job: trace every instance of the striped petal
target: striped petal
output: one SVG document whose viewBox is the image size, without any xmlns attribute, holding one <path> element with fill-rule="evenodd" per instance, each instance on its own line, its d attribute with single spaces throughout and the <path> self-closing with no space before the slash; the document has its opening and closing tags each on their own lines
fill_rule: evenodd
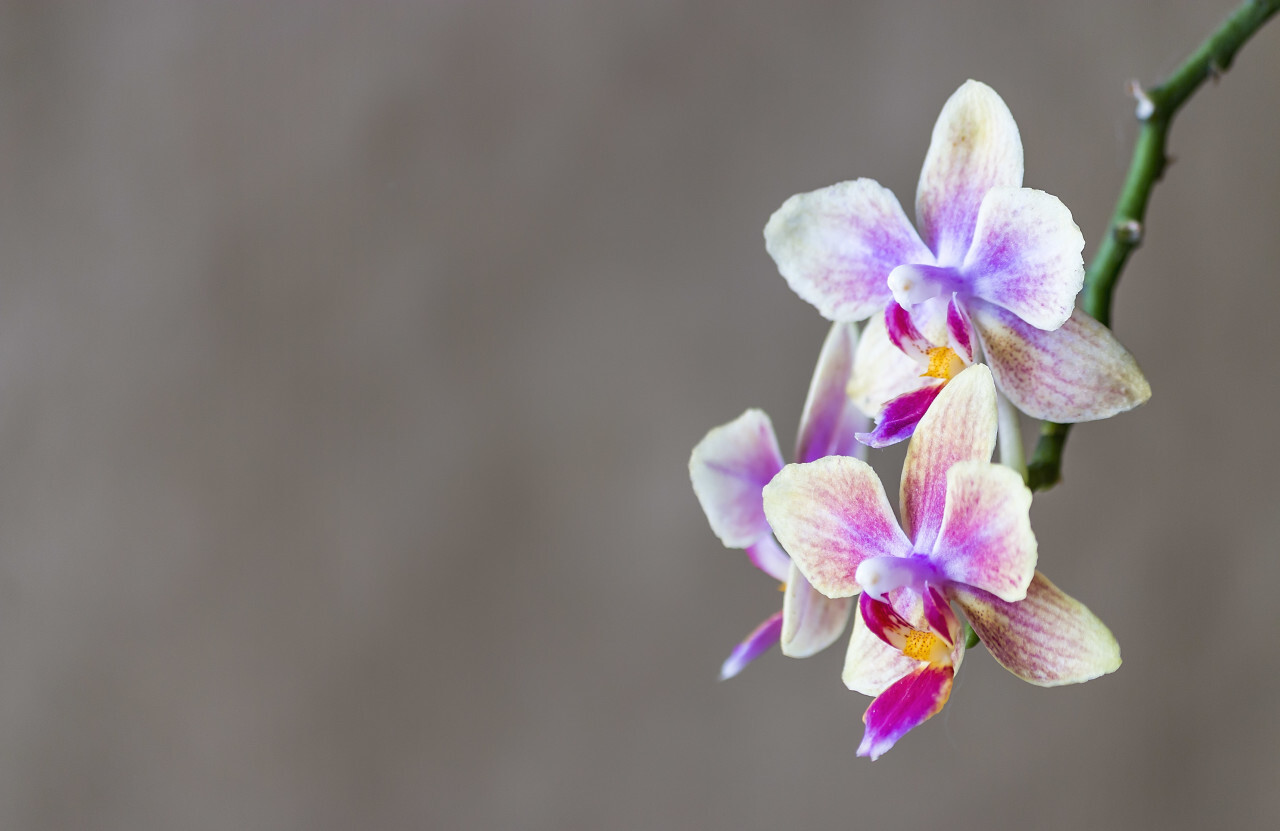
<svg viewBox="0 0 1280 831">
<path fill-rule="evenodd" d="M 749 664 L 779 641 L 782 629 L 783 612 L 778 612 L 768 618 L 734 649 L 721 667 L 720 680 L 727 680 L 737 675 Z"/>
<path fill-rule="evenodd" d="M 902 736 L 940 711 L 949 697 L 954 677 L 954 668 L 949 665 L 935 666 L 926 663 L 892 685 L 874 700 L 864 715 L 865 733 L 856 755 L 877 759 L 891 748 Z"/>
<path fill-rule="evenodd" d="M 856 407 L 868 417 L 876 417 L 889 400 L 918 388 L 921 383 L 920 376 L 922 369 L 918 362 L 908 357 L 892 343 L 887 334 L 883 316 L 875 315 L 868 320 L 863 329 L 855 355 L 853 373 L 847 392 Z"/>
<path fill-rule="evenodd" d="M 808 657 L 830 646 L 846 630 L 853 605 L 849 598 L 831 599 L 814 590 L 793 562 L 786 584 L 783 608 L 783 624 L 781 632 L 781 650 L 785 656 L 799 658 Z"/>
<path fill-rule="evenodd" d="M 855 578 L 857 567 L 866 557 L 906 555 L 910 550 L 910 544 L 895 520 L 881 483 L 873 469 L 863 461 L 849 457 L 831 456 L 810 463 L 787 465 L 764 490 L 764 510 L 777 538 L 814 588 L 831 598 L 854 596 L 860 590 Z"/>
<path fill-rule="evenodd" d="M 865 452 L 854 437 L 864 420 L 857 412 L 846 391 L 852 375 L 854 354 L 858 343 L 857 329 L 853 324 L 835 323 L 831 328 L 824 342 L 802 413 L 797 441 L 796 462 L 809 462 L 828 455 L 859 455 Z"/>
<path fill-rule="evenodd" d="M 1028 518 L 1032 495 L 1017 472 L 1005 466 L 976 461 L 960 461 L 948 470 L 945 509 L 931 561 L 948 580 L 988 591 L 1006 601 L 1015 602 L 1023 598 L 1035 572 L 1037 544 Z"/>
<path fill-rule="evenodd" d="M 934 127 L 930 146 L 922 169 L 916 197 L 916 215 L 924 242 L 937 254 L 939 265 L 959 266 L 969 250 L 983 197 L 994 187 L 1021 187 L 1023 172 L 1023 150 L 1017 126 L 1003 99 L 985 84 L 970 80 L 961 86 L 946 103 Z"/>
<path fill-rule="evenodd" d="M 888 273 L 902 263 L 932 263 L 933 257 L 911 225 L 894 194 L 871 179 L 859 179 L 791 197 L 771 217 L 764 231 L 766 247 L 789 286 L 802 298 L 815 306 L 823 316 L 836 321 L 860 321 L 880 311 L 892 297 L 887 284 Z"/>
<path fill-rule="evenodd" d="M 995 389 L 987 366 L 977 364 L 966 369 L 946 384 L 917 426 L 907 452 L 902 475 L 900 497 L 905 531 L 914 543 L 915 551 L 932 551 L 943 518 L 947 485 L 947 472 L 955 463 L 968 460 L 989 461 L 995 447 L 997 426 Z"/>
<path fill-rule="evenodd" d="M 971 302 L 968 307 L 997 383 L 1012 403 L 1031 417 L 1060 422 L 1078 422 L 1102 419 L 1138 406 L 1150 397 L 1150 387 L 1133 358 L 1104 326 L 1077 309 L 1061 328 L 1049 332 L 1037 329 L 1006 310 L 981 301 Z"/>
<path fill-rule="evenodd" d="M 728 548 L 746 548 L 770 533 L 770 529 L 762 508 L 762 490 L 784 464 L 770 419 L 762 410 L 749 409 L 732 422 L 713 429 L 693 449 L 689 463 L 690 477 L 694 491 L 715 534 Z"/>
<path fill-rule="evenodd" d="M 971 294 L 1009 310 L 1036 328 L 1050 330 L 1058 328 L 1070 317 L 1084 280 L 1083 248 L 1084 238 L 1066 206 L 1056 197 L 1042 191 L 1026 188 L 994 188 L 984 197 L 978 214 L 974 240 L 961 269 Z"/>
<path fill-rule="evenodd" d="M 1121 664 L 1119 646 L 1109 629 L 1081 603 L 1062 592 L 1040 573 L 1036 572 L 1023 601 L 1010 603 L 984 591 L 960 585 L 951 585 L 950 594 L 960 605 L 972 626 L 996 661 L 1020 678 L 1041 687 L 1083 682 L 1115 671 Z"/>
<path fill-rule="evenodd" d="M 920 388 L 897 397 L 886 403 L 877 420 L 875 431 L 868 433 L 859 433 L 856 438 L 865 445 L 876 448 L 886 447 L 911 437 L 917 426 L 942 389 L 943 384 L 929 378 Z"/>
</svg>

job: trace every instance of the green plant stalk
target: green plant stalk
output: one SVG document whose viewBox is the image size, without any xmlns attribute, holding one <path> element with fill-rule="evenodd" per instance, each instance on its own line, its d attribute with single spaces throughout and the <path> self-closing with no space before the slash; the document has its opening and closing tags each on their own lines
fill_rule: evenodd
<svg viewBox="0 0 1280 831">
<path fill-rule="evenodd" d="M 1189 98 L 1208 78 L 1216 79 L 1230 67 L 1239 49 L 1280 9 L 1280 0 L 1249 0 L 1236 9 L 1162 84 L 1149 90 L 1135 90 L 1141 106 L 1148 101 L 1151 109 L 1144 119 L 1136 141 L 1131 163 L 1108 229 L 1086 273 L 1082 297 L 1082 309 L 1104 325 L 1111 326 L 1111 307 L 1116 284 L 1131 252 L 1141 243 L 1144 220 L 1151 192 L 1168 164 L 1167 139 L 1172 120 Z M 1045 422 L 1028 466 L 1027 485 L 1034 491 L 1048 488 L 1060 481 L 1062 453 L 1071 425 Z"/>
</svg>

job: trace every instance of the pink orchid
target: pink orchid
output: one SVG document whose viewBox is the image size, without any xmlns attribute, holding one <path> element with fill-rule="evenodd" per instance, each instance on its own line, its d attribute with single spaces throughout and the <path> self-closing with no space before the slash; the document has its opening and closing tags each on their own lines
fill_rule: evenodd
<svg viewBox="0 0 1280 831">
<path fill-rule="evenodd" d="M 816 590 L 833 599 L 862 594 L 843 676 L 848 687 L 876 697 L 864 716 L 867 731 L 857 753 L 877 758 L 911 729 L 931 717 L 945 704 L 964 651 L 958 623 L 949 603 L 956 602 L 997 661 L 1023 680 L 1045 686 L 1080 682 L 1114 671 L 1120 664 L 1119 647 L 1108 629 L 1085 607 L 1059 590 L 1036 570 L 1037 544 L 1029 523 L 1030 492 L 1012 469 L 990 463 L 997 432 L 996 394 L 989 368 L 974 364 L 943 387 L 911 438 L 901 478 L 901 527 L 895 519 L 878 476 L 865 462 L 843 456 L 786 466 L 764 490 L 764 516 L 795 565 Z"/>
<path fill-rule="evenodd" d="M 774 539 L 763 510 L 763 488 L 785 466 L 771 422 L 763 410 L 749 409 L 734 421 L 711 430 L 691 453 L 689 468 L 692 485 L 714 532 L 728 548 L 745 549 L 752 563 L 776 580 L 785 581 L 783 610 L 769 617 L 735 648 L 722 667 L 721 679 L 731 678 L 772 645 L 780 642 L 784 655 L 807 658 L 833 643 L 847 627 L 852 605 L 848 599 L 830 599 L 814 590 Z M 834 324 L 825 340 L 813 378 L 799 426 L 796 459 L 807 462 L 829 455 L 865 452 L 853 438 L 860 418 L 845 395 L 858 333 L 852 324 Z"/>
<path fill-rule="evenodd" d="M 1150 388 L 1133 359 L 1104 326 L 1073 307 L 1083 283 L 1083 237 L 1063 202 L 1042 191 L 1022 187 L 1024 153 L 1016 124 L 1003 100 L 987 85 L 969 80 L 949 98 L 935 125 L 915 196 L 919 235 L 892 193 L 871 179 L 858 179 L 789 198 L 765 227 L 766 247 L 793 290 L 833 321 L 861 321 L 887 310 L 884 334 L 901 347 L 906 322 L 930 348 L 975 352 L 972 331 L 1001 391 L 1024 413 L 1060 423 L 1101 419 L 1129 409 L 1149 399 Z M 918 381 L 917 360 L 902 361 L 867 343 L 856 361 L 853 386 L 894 394 L 869 403 L 881 422 L 873 436 L 880 445 L 908 436 L 940 384 Z M 880 413 L 887 402 L 909 392 L 916 395 Z"/>
</svg>

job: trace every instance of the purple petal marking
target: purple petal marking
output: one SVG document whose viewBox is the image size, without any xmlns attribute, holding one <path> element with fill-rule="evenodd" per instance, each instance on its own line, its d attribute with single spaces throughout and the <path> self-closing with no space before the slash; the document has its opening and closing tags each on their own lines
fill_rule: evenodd
<svg viewBox="0 0 1280 831">
<path fill-rule="evenodd" d="M 916 197 L 916 213 L 924 241 L 937 255 L 939 265 L 960 265 L 969 249 L 983 196 L 993 187 L 1018 187 L 1022 184 L 1023 152 L 1017 126 L 1003 100 L 989 86 L 970 80 L 961 86 L 947 101 L 934 127 L 930 146 L 922 169 Z"/>
<path fill-rule="evenodd" d="M 908 449 L 903 470 L 900 493 L 904 528 L 916 551 L 931 552 L 943 518 L 947 483 L 946 473 L 954 463 L 966 460 L 989 461 L 995 447 L 997 426 L 996 394 L 989 369 L 981 363 L 967 368 L 946 384 L 917 426 Z"/>
<path fill-rule="evenodd" d="M 858 565 L 867 557 L 906 554 L 910 549 L 909 543 L 896 522 L 880 481 L 871 467 L 861 460 L 842 456 L 830 456 L 810 463 L 787 465 L 764 490 L 765 513 L 778 540 L 813 586 L 828 597 L 850 597 L 860 591 L 855 576 Z"/>
<path fill-rule="evenodd" d="M 783 606 L 783 626 L 781 632 L 781 650 L 785 656 L 797 658 L 809 657 L 821 651 L 833 643 L 846 630 L 853 606 L 850 598 L 830 599 L 813 589 L 798 568 L 793 564 L 787 580 Z"/>
<path fill-rule="evenodd" d="M 987 193 L 977 217 L 975 236 L 962 268 L 970 294 L 1011 311 L 1036 328 L 1048 330 L 1057 329 L 1069 318 L 1084 281 L 1083 247 L 1084 238 L 1065 205 L 1056 197 L 1039 190 L 1024 188 L 995 188 Z"/>
<path fill-rule="evenodd" d="M 895 301 L 886 306 L 884 318 L 887 335 L 893 344 L 906 355 L 917 361 L 928 361 L 928 349 L 934 346 L 917 328 L 909 312 Z"/>
<path fill-rule="evenodd" d="M 962 585 L 951 585 L 950 592 L 995 660 L 1019 678 L 1040 686 L 1053 686 L 1086 681 L 1114 671 L 1121 665 L 1118 643 L 1105 625 L 1081 603 L 1065 594 L 1037 571 L 1024 600 L 1014 603 L 1004 601 L 987 592 Z"/>
<path fill-rule="evenodd" d="M 968 307 L 997 384 L 1012 403 L 1033 418 L 1069 423 L 1102 419 L 1138 406 L 1150 397 L 1150 386 L 1132 357 L 1106 327 L 1077 309 L 1062 327 L 1051 332 L 1035 328 L 1007 310 L 982 301 L 971 301 Z"/>
<path fill-rule="evenodd" d="M 782 629 L 783 612 L 779 611 L 768 618 L 742 641 L 732 652 L 721 667 L 720 680 L 727 680 L 737 675 L 750 663 L 779 641 Z"/>
<path fill-rule="evenodd" d="M 949 697 L 954 677 L 954 669 L 948 665 L 937 666 L 925 664 L 892 685 L 873 701 L 863 717 L 866 728 L 856 755 L 877 759 L 891 748 L 902 736 L 940 711 Z"/>
<path fill-rule="evenodd" d="M 974 362 L 972 328 L 968 315 L 960 305 L 954 294 L 947 305 L 947 325 L 952 347 L 967 365 Z"/>
<path fill-rule="evenodd" d="M 790 558 L 782 549 L 771 535 L 767 535 L 745 549 L 751 563 L 767 575 L 779 581 L 787 581 L 792 565 Z"/>
<path fill-rule="evenodd" d="M 941 637 L 950 645 L 954 645 L 959 638 L 960 630 L 959 622 L 945 597 L 932 585 L 927 585 L 923 597 L 924 615 L 931 629 Z"/>
<path fill-rule="evenodd" d="M 693 449 L 689 463 L 690 478 L 695 493 L 714 532 L 727 548 L 746 548 L 771 533 L 762 506 L 762 490 L 784 464 L 769 417 L 762 410 L 750 409 L 732 422 L 713 429 Z"/>
<path fill-rule="evenodd" d="M 766 247 L 790 287 L 831 321 L 860 321 L 881 310 L 892 296 L 887 284 L 888 273 L 902 263 L 933 263 L 933 255 L 920 239 L 893 194 L 874 180 L 861 179 L 790 197 L 773 215 L 764 229 Z"/>
<path fill-rule="evenodd" d="M 911 437 L 917 425 L 941 391 L 944 384 L 935 379 L 922 379 L 923 386 L 919 389 L 901 395 L 886 403 L 877 421 L 876 428 L 872 433 L 856 433 L 857 440 L 870 447 L 881 448 L 891 445 Z"/>
<path fill-rule="evenodd" d="M 864 457 L 865 452 L 854 436 L 865 420 L 856 410 L 847 393 L 847 388 L 852 375 L 854 352 L 859 339 L 854 324 L 833 324 L 824 342 L 809 389 L 799 427 L 796 450 L 796 462 L 809 462 L 828 455 L 852 455 Z"/>
<path fill-rule="evenodd" d="M 885 643 L 900 650 L 905 642 L 907 634 L 914 628 L 911 623 L 895 610 L 891 604 L 871 597 L 869 593 L 864 592 L 859 599 L 859 610 L 863 621 L 870 632 Z"/>
<path fill-rule="evenodd" d="M 920 664 L 874 635 L 860 615 L 854 616 L 853 631 L 849 643 L 841 679 L 849 689 L 872 697 L 879 696 L 895 682 L 914 671 Z"/>
<path fill-rule="evenodd" d="M 1006 601 L 1015 602 L 1022 599 L 1034 574 L 1037 560 L 1037 544 L 1029 519 L 1032 495 L 1019 474 L 1008 467 L 977 461 L 960 461 L 948 470 L 946 500 L 942 523 L 930 560 L 948 580 L 988 591 Z"/>
</svg>

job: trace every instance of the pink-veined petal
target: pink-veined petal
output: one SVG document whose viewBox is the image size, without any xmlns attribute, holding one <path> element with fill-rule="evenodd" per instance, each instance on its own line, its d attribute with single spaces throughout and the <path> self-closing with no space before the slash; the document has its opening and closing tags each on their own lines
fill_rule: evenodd
<svg viewBox="0 0 1280 831">
<path fill-rule="evenodd" d="M 848 689 L 873 697 L 878 696 L 894 683 L 912 672 L 919 666 L 920 662 L 909 658 L 873 634 L 860 614 L 854 616 L 853 632 L 851 636 L 842 673 L 842 680 Z"/>
<path fill-rule="evenodd" d="M 947 325 L 950 344 L 967 365 L 974 362 L 972 326 L 967 313 L 953 295 L 947 305 Z"/>
<path fill-rule="evenodd" d="M 765 514 L 778 540 L 815 589 L 832 598 L 854 596 L 860 589 L 854 576 L 858 566 L 866 557 L 903 555 L 910 551 L 910 544 L 896 522 L 880 481 L 872 468 L 863 461 L 849 457 L 831 456 L 810 463 L 787 465 L 764 489 Z"/>
<path fill-rule="evenodd" d="M 750 663 L 779 641 L 782 629 L 783 613 L 779 611 L 768 618 L 747 636 L 732 652 L 722 665 L 719 680 L 727 680 L 737 675 Z"/>
<path fill-rule="evenodd" d="M 767 534 L 745 549 L 750 561 L 760 570 L 779 581 L 787 580 L 792 565 L 789 557 L 782 549 L 771 534 Z"/>
<path fill-rule="evenodd" d="M 970 247 L 981 203 L 987 192 L 994 187 L 1020 187 L 1023 174 L 1023 150 L 1017 126 L 1004 101 L 987 85 L 971 80 L 961 86 L 946 102 L 934 127 L 931 142 L 920 177 L 916 199 L 916 213 L 923 241 L 937 254 L 939 265 L 959 266 Z"/>
<path fill-rule="evenodd" d="M 1039 190 L 1024 188 L 993 188 L 985 197 L 978 215 L 974 240 L 961 269 L 972 295 L 1007 309 L 1036 328 L 1050 330 L 1058 328 L 1070 317 L 1084 280 L 1083 248 L 1084 238 L 1066 206 L 1056 197 Z"/>
<path fill-rule="evenodd" d="M 911 437 L 917 425 L 941 391 L 944 384 L 936 379 L 919 379 L 923 386 L 899 396 L 886 403 L 877 420 L 875 431 L 868 433 L 860 433 L 856 436 L 859 441 L 868 446 L 876 448 L 883 448 Z"/>
<path fill-rule="evenodd" d="M 1023 598 L 1034 574 L 1037 558 L 1037 542 L 1031 528 L 1029 513 L 1032 495 L 1017 472 L 1005 466 L 976 461 L 960 461 L 948 470 L 945 508 L 941 527 L 930 560 L 948 580 L 988 591 L 1006 601 L 1015 602 Z"/>
<path fill-rule="evenodd" d="M 845 630 L 848 624 L 853 604 L 850 598 L 830 599 L 813 589 L 798 568 L 792 564 L 784 595 L 781 649 L 784 655 L 797 658 L 809 657 L 831 645 Z"/>
<path fill-rule="evenodd" d="M 856 407 L 869 417 L 876 417 L 888 401 L 921 386 L 922 365 L 902 353 L 887 337 L 883 315 L 874 315 L 865 324 L 855 354 L 853 373 L 847 392 Z"/>
<path fill-rule="evenodd" d="M 863 738 L 856 755 L 877 759 L 891 748 L 902 736 L 940 711 L 949 697 L 954 677 L 954 668 L 948 664 L 939 666 L 924 664 L 891 686 L 873 701 L 863 717 L 866 726 Z"/>
<path fill-rule="evenodd" d="M 947 482 L 946 473 L 956 462 L 968 460 L 989 461 L 996 444 L 997 416 L 995 390 L 989 370 L 981 363 L 967 368 L 946 384 L 917 426 L 908 449 L 903 470 L 900 493 L 904 529 L 918 552 L 932 551 L 943 517 Z"/>
<path fill-rule="evenodd" d="M 1004 601 L 987 592 L 961 585 L 951 585 L 950 592 L 995 660 L 1019 678 L 1040 686 L 1054 686 L 1086 681 L 1115 671 L 1121 664 L 1119 645 L 1107 627 L 1086 607 L 1060 590 L 1040 573 L 1036 572 L 1024 600 L 1014 603 Z"/>
<path fill-rule="evenodd" d="M 890 303 L 885 309 L 884 320 L 887 336 L 892 343 L 907 356 L 918 362 L 927 362 L 929 349 L 935 346 L 917 328 L 909 312 L 895 301 Z"/>
<path fill-rule="evenodd" d="M 828 455 L 862 455 L 866 453 L 854 437 L 864 420 L 856 411 L 846 391 L 852 375 L 854 354 L 858 341 L 856 326 L 848 323 L 835 323 L 831 328 L 824 342 L 802 413 L 796 447 L 796 462 L 809 462 Z"/>
<path fill-rule="evenodd" d="M 712 429 L 693 449 L 689 463 L 690 477 L 694 491 L 714 532 L 727 548 L 747 548 L 771 531 L 762 509 L 762 489 L 782 467 L 784 463 L 770 419 L 762 410 L 749 409 L 732 422 Z"/>
<path fill-rule="evenodd" d="M 789 198 L 771 217 L 764 232 L 767 249 L 791 288 L 803 299 L 814 305 L 822 315 L 833 321 L 860 321 L 880 311 L 892 297 L 886 281 L 891 269 L 903 263 L 932 263 L 933 257 L 911 225 L 894 194 L 871 179 L 858 179 Z"/>
<path fill-rule="evenodd" d="M 1133 358 L 1104 326 L 1077 309 L 1060 329 L 1046 331 L 1035 328 L 1007 310 L 978 300 L 967 305 L 997 383 L 1013 405 L 1034 418 L 1069 423 L 1102 419 L 1136 407 L 1151 396 L 1150 386 Z"/>
</svg>

